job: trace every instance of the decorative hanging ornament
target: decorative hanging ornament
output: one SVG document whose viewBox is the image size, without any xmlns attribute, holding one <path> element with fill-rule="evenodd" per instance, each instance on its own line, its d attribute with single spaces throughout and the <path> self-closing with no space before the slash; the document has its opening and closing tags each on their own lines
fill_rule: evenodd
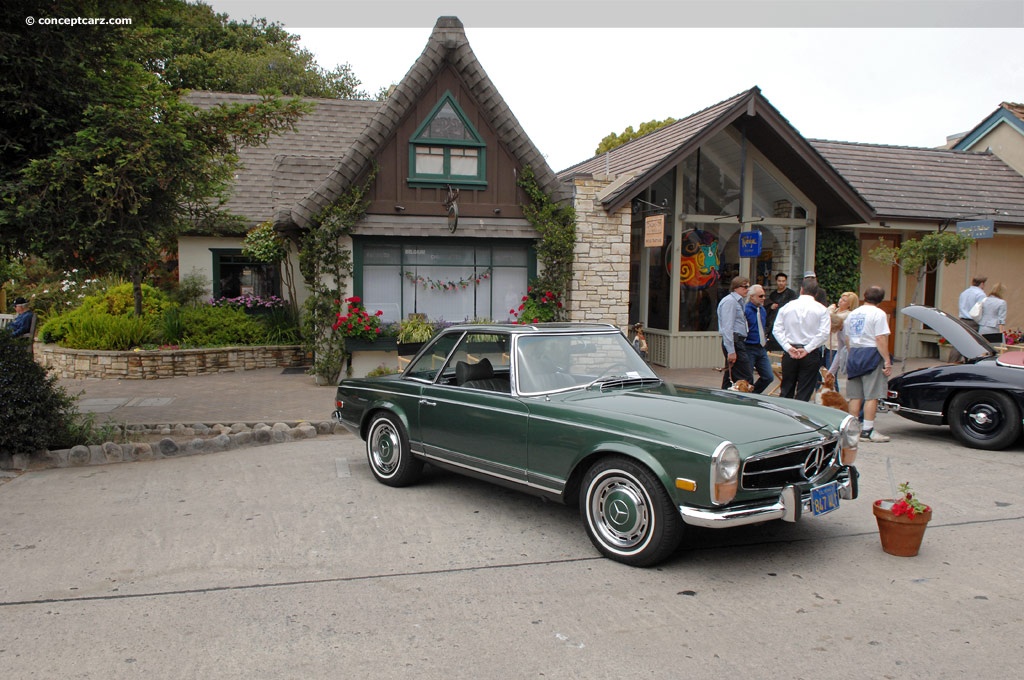
<svg viewBox="0 0 1024 680">
<path fill-rule="evenodd" d="M 452 234 L 456 231 L 458 224 L 458 219 L 459 213 L 457 201 L 459 194 L 459 189 L 453 189 L 451 185 L 447 185 L 447 195 L 446 199 L 443 203 L 447 210 L 448 222 L 448 228 Z"/>
</svg>

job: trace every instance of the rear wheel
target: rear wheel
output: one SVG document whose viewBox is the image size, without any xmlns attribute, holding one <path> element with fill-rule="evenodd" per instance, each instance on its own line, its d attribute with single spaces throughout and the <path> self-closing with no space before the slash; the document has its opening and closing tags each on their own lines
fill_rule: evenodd
<svg viewBox="0 0 1024 680">
<path fill-rule="evenodd" d="M 378 481 L 386 485 L 397 487 L 407 486 L 419 481 L 424 465 L 423 461 L 412 457 L 407 432 L 399 419 L 390 413 L 381 413 L 374 416 L 368 432 L 366 443 L 367 456 L 371 470 Z"/>
<path fill-rule="evenodd" d="M 623 457 L 611 457 L 600 460 L 589 469 L 583 479 L 580 506 L 588 536 L 601 553 L 614 560 L 633 566 L 650 567 L 670 556 L 678 546 L 682 538 L 684 527 L 682 520 L 662 484 L 650 470 L 634 461 Z"/>
<path fill-rule="evenodd" d="M 948 419 L 951 430 L 955 437 L 968 447 L 989 450 L 999 450 L 1004 449 L 1016 442 L 1022 431 L 1021 414 L 1013 398 L 1003 392 L 987 390 L 973 390 L 957 394 L 951 402 Z"/>
</svg>

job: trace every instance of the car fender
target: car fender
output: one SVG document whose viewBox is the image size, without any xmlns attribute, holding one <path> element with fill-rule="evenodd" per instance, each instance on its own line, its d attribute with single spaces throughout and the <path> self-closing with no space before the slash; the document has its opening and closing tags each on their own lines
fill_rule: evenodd
<svg viewBox="0 0 1024 680">
<path fill-rule="evenodd" d="M 618 455 L 632 459 L 648 468 L 659 479 L 671 498 L 678 498 L 679 491 L 676 487 L 676 477 L 666 469 L 662 462 L 646 448 L 635 442 L 618 439 L 595 441 L 589 451 L 583 453 L 574 465 L 563 491 L 563 502 L 573 503 L 578 496 L 582 479 L 587 470 L 598 460 L 605 457 Z M 700 491 L 706 486 L 706 459 L 711 456 L 694 451 L 687 450 L 667 444 L 658 444 L 664 449 L 671 449 L 677 452 L 679 459 L 683 462 L 680 467 L 691 467 L 698 473 L 700 478 L 695 480 Z M 688 466 L 685 462 L 686 458 L 691 461 Z M 698 499 L 688 499 L 691 504 Z"/>
<path fill-rule="evenodd" d="M 360 436 L 365 442 L 371 422 L 378 412 L 385 411 L 390 413 L 397 417 L 409 435 L 411 441 L 414 429 L 406 409 L 401 404 L 394 400 L 388 399 L 379 399 L 372 402 L 368 403 L 363 412 L 360 423 Z"/>
</svg>

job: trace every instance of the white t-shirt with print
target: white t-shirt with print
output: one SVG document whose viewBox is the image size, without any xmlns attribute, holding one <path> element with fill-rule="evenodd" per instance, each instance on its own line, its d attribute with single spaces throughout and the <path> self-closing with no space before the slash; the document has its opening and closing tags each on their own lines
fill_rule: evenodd
<svg viewBox="0 0 1024 680">
<path fill-rule="evenodd" d="M 844 323 L 843 329 L 850 340 L 850 347 L 876 347 L 876 337 L 890 334 L 886 313 L 876 306 L 870 305 L 862 305 L 851 312 Z"/>
</svg>

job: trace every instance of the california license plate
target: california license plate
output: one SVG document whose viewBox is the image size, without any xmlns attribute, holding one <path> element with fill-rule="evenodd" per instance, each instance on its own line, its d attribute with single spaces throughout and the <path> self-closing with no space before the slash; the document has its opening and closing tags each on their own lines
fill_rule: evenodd
<svg viewBox="0 0 1024 680">
<path fill-rule="evenodd" d="M 839 507 L 839 503 L 838 482 L 833 482 L 828 484 L 811 489 L 811 509 L 814 516 L 822 515 L 832 511 Z"/>
</svg>

